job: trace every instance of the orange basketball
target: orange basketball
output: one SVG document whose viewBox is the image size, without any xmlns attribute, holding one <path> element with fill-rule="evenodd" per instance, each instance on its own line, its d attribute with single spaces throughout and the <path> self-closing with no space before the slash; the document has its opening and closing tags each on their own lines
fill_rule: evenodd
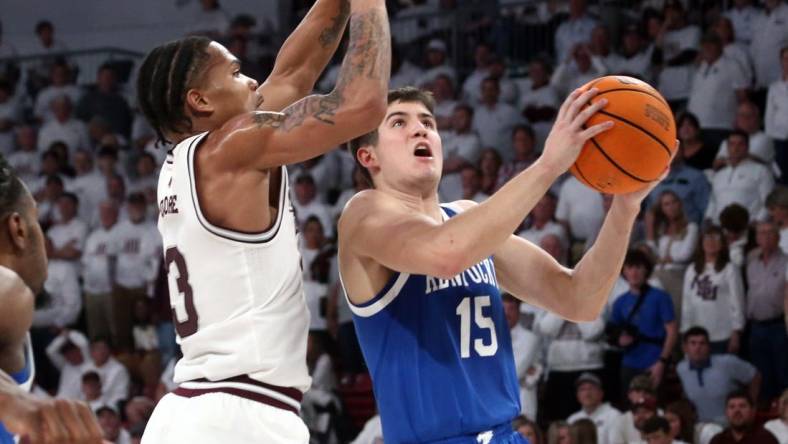
<svg viewBox="0 0 788 444">
<path fill-rule="evenodd" d="M 604 98 L 608 99 L 608 104 L 585 122 L 587 127 L 609 120 L 614 121 L 614 127 L 587 141 L 570 172 L 583 183 L 601 192 L 612 194 L 626 193 L 638 190 L 659 179 L 667 166 L 675 149 L 676 132 L 674 116 L 668 104 L 658 91 L 643 81 L 627 76 L 604 76 L 585 84 L 582 89 L 594 87 L 600 90 L 591 102 Z"/>
</svg>

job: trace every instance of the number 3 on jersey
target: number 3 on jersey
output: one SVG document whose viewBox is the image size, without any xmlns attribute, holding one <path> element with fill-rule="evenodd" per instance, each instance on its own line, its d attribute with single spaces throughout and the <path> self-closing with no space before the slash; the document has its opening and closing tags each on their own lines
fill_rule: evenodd
<svg viewBox="0 0 788 444">
<path fill-rule="evenodd" d="M 490 296 L 476 296 L 472 297 L 465 297 L 457 307 L 456 313 L 460 318 L 461 358 L 470 358 L 471 322 L 471 300 L 473 300 L 474 312 L 474 321 L 477 327 L 484 330 L 489 330 L 491 339 L 489 344 L 484 344 L 483 339 L 479 338 L 474 339 L 474 349 L 479 356 L 486 357 L 495 355 L 498 348 L 497 338 L 493 319 L 484 315 L 483 308 L 491 306 Z"/>
<path fill-rule="evenodd" d="M 167 271 L 173 320 L 176 331 L 181 338 L 187 337 L 197 332 L 198 328 L 198 316 L 194 304 L 192 288 L 188 281 L 189 277 L 188 271 L 184 257 L 176 247 L 169 247 L 165 253 L 165 268 Z M 174 275 L 172 268 L 174 264 L 178 275 Z M 185 320 L 181 321 L 184 311 L 186 316 Z"/>
</svg>

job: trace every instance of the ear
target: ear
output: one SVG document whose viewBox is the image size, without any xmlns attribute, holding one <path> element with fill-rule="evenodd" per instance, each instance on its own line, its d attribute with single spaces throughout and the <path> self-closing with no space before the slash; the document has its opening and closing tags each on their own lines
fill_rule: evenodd
<svg viewBox="0 0 788 444">
<path fill-rule="evenodd" d="M 15 250 L 24 250 L 28 241 L 29 233 L 25 222 L 19 213 L 13 212 L 8 217 L 3 227 L 6 232 L 10 243 Z"/>
<path fill-rule="evenodd" d="M 212 113 L 214 109 L 212 104 L 204 94 L 195 89 L 189 89 L 186 94 L 186 99 L 185 99 L 187 108 L 194 114 L 199 114 Z"/>
<path fill-rule="evenodd" d="M 378 161 L 375 151 L 371 145 L 366 145 L 359 148 L 356 155 L 358 161 L 361 165 L 369 170 L 380 167 Z"/>
</svg>

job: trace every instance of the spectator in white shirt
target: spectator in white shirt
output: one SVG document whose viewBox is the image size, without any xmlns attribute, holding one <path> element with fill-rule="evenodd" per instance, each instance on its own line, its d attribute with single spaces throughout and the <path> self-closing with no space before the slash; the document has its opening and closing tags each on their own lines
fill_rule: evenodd
<svg viewBox="0 0 788 444">
<path fill-rule="evenodd" d="M 95 229 L 88 235 L 81 261 L 85 301 L 85 310 L 88 332 L 91 339 L 110 336 L 112 325 L 112 316 L 111 309 L 113 277 L 111 275 L 110 258 L 116 255 L 115 233 L 113 229 L 117 222 L 118 212 L 117 206 L 112 201 L 104 201 L 99 207 L 101 226 Z"/>
<path fill-rule="evenodd" d="M 584 85 L 590 81 L 607 73 L 607 68 L 600 57 L 591 53 L 589 47 L 584 43 L 580 43 L 573 47 L 569 57 L 562 62 L 555 70 L 550 81 L 552 86 L 558 91 L 559 95 L 564 95 L 568 94 L 573 90 Z"/>
<path fill-rule="evenodd" d="M 748 142 L 749 136 L 744 131 L 735 130 L 727 137 L 729 165 L 712 174 L 712 192 L 705 216 L 713 221 L 718 221 L 719 214 L 728 204 L 737 203 L 747 208 L 752 220 L 761 220 L 766 217 L 765 200 L 774 185 L 773 176 L 767 167 L 748 158 Z"/>
<path fill-rule="evenodd" d="M 672 106 L 681 107 L 690 96 L 693 66 L 699 47 L 701 32 L 698 26 L 686 24 L 686 12 L 681 2 L 676 0 L 672 0 L 665 3 L 664 12 L 664 21 L 660 30 L 656 37 L 656 47 L 661 51 L 662 67 L 658 80 L 658 89 Z"/>
<path fill-rule="evenodd" d="M 54 118 L 45 123 L 42 127 L 39 133 L 38 143 L 39 151 L 42 152 L 50 147 L 52 143 L 60 141 L 66 144 L 69 149 L 69 159 L 77 149 L 90 147 L 88 133 L 86 125 L 73 116 L 73 106 L 71 100 L 68 96 L 62 95 L 53 99 L 51 103 L 51 108 Z"/>
<path fill-rule="evenodd" d="M 78 399 L 86 402 L 91 409 L 93 411 L 106 405 L 107 401 L 103 395 L 103 390 L 100 376 L 96 370 L 92 368 L 87 368 L 80 376 L 80 393 Z"/>
<path fill-rule="evenodd" d="M 646 214 L 646 235 L 647 243 L 657 257 L 657 265 L 654 272 L 665 290 L 671 295 L 674 307 L 682 307 L 682 294 L 685 271 L 692 258 L 698 242 L 698 225 L 693 222 L 689 222 L 683 208 L 683 203 L 675 192 L 666 189 L 659 196 L 656 203 Z"/>
<path fill-rule="evenodd" d="M 489 194 L 483 193 L 481 185 L 481 174 L 478 168 L 472 165 L 466 165 L 461 168 L 460 173 L 462 191 L 461 198 L 463 200 L 472 200 L 478 203 L 482 202 L 489 197 Z"/>
<path fill-rule="evenodd" d="M 33 111 L 35 116 L 42 121 L 46 122 L 54 118 L 51 107 L 53 100 L 63 95 L 68 96 L 72 104 L 77 103 L 81 96 L 82 92 L 80 88 L 71 82 L 71 78 L 72 74 L 69 66 L 59 61 L 52 66 L 50 77 L 50 85 L 42 89 L 36 97 Z"/>
<path fill-rule="evenodd" d="M 764 1 L 765 9 L 765 14 L 760 14 L 754 22 L 752 38 L 750 45 L 750 51 L 754 65 L 756 89 L 763 90 L 767 89 L 774 81 L 779 80 L 781 71 L 780 62 L 781 49 L 788 41 L 788 5 L 782 0 L 768 0 Z"/>
<path fill-rule="evenodd" d="M 763 427 L 768 431 L 772 433 L 780 444 L 788 444 L 788 389 L 785 389 L 777 402 L 777 407 L 779 415 L 778 417 L 766 422 Z"/>
<path fill-rule="evenodd" d="M 106 179 L 94 166 L 93 155 L 89 150 L 81 149 L 75 152 L 73 156 L 73 164 L 76 175 L 68 184 L 68 190 L 80 197 L 79 214 L 79 218 L 86 222 L 91 221 L 94 215 L 100 202 L 107 198 Z"/>
<path fill-rule="evenodd" d="M 104 439 L 114 444 L 132 444 L 131 436 L 127 430 L 122 427 L 120 416 L 117 410 L 114 406 L 106 406 L 100 408 L 95 411 L 100 425 L 104 434 Z"/>
<path fill-rule="evenodd" d="M 29 73 L 31 85 L 37 92 L 46 82 L 52 67 L 58 57 L 62 57 L 62 53 L 69 49 L 61 41 L 55 38 L 55 30 L 53 24 L 48 20 L 40 20 L 36 25 L 34 29 L 38 39 L 35 44 L 32 53 L 42 56 L 39 62 L 33 65 Z"/>
<path fill-rule="evenodd" d="M 92 342 L 90 352 L 97 373 L 99 374 L 103 388 L 104 398 L 109 406 L 116 406 L 121 401 L 125 401 L 128 397 L 129 393 L 130 381 L 128 370 L 117 360 L 112 355 L 112 351 L 107 341 L 101 338 Z"/>
<path fill-rule="evenodd" d="M 519 97 L 519 93 L 517 85 L 508 75 L 508 68 L 505 59 L 497 55 L 491 55 L 488 69 L 489 73 L 488 77 L 498 80 L 499 88 L 499 100 L 510 105 L 515 106 L 517 105 Z"/>
<path fill-rule="evenodd" d="M 514 127 L 512 134 L 512 145 L 514 156 L 512 159 L 502 164 L 499 170 L 496 189 L 500 188 L 513 177 L 522 171 L 526 169 L 536 161 L 538 157 L 536 150 L 536 136 L 533 130 L 530 126 L 521 124 Z"/>
<path fill-rule="evenodd" d="M 782 71 L 782 76 L 774 81 L 769 87 L 767 95 L 766 107 L 764 123 L 766 134 L 773 139 L 776 153 L 776 159 L 781 172 L 780 181 L 784 184 L 788 183 L 788 45 L 785 45 L 780 52 L 780 60 Z"/>
<path fill-rule="evenodd" d="M 428 89 L 432 92 L 435 101 L 434 112 L 434 116 L 439 130 L 444 131 L 451 128 L 451 116 L 457 104 L 455 97 L 453 80 L 447 74 L 438 74 L 430 84 Z"/>
<path fill-rule="evenodd" d="M 46 294 L 42 306 L 34 311 L 32 327 L 51 327 L 58 329 L 70 326 L 75 323 L 79 315 L 82 305 L 80 290 L 76 272 L 71 265 L 63 261 L 48 261 L 48 274 L 44 286 Z"/>
<path fill-rule="evenodd" d="M 294 191 L 295 189 L 295 198 L 292 202 L 295 212 L 296 221 L 301 228 L 307 219 L 313 215 L 317 217 L 323 226 L 324 234 L 327 238 L 332 238 L 334 230 L 334 222 L 331 215 L 332 213 L 330 206 L 319 201 L 317 197 L 317 188 L 313 177 L 309 174 L 301 174 L 295 180 Z"/>
<path fill-rule="evenodd" d="M 492 50 L 489 44 L 485 42 L 481 42 L 476 45 L 474 53 L 474 60 L 475 68 L 462 84 L 462 98 L 466 103 L 475 104 L 479 102 L 481 86 L 482 81 L 489 76 L 489 67 L 492 55 Z"/>
<path fill-rule="evenodd" d="M 684 281 L 684 299 L 681 307 L 682 315 L 679 330 L 683 333 L 695 326 L 705 327 L 709 334 L 712 353 L 721 354 L 726 353 L 737 354 L 740 348 L 740 341 L 744 326 L 744 288 L 740 268 L 731 263 L 726 239 L 720 227 L 711 225 L 704 228 L 695 258 L 694 264 L 687 269 Z"/>
<path fill-rule="evenodd" d="M 454 69 L 448 61 L 447 48 L 446 43 L 439 39 L 431 39 L 426 46 L 426 68 L 423 74 L 417 80 L 419 87 L 432 82 L 440 74 L 444 74 L 450 77 L 455 84 L 457 80 L 457 75 Z"/>
<path fill-rule="evenodd" d="M 88 341 L 83 334 L 76 330 L 65 329 L 46 347 L 46 353 L 51 362 L 61 372 L 56 397 L 68 399 L 80 399 L 82 376 L 86 370 L 94 368 L 90 357 Z"/>
<path fill-rule="evenodd" d="M 542 348 L 541 347 L 539 337 L 531 331 L 524 328 L 519 322 L 521 301 L 507 293 L 502 296 L 505 316 L 510 331 L 515 364 L 515 368 L 519 384 L 520 392 L 521 414 L 531 418 L 537 418 L 537 385 L 542 373 L 542 366 L 540 362 Z"/>
<path fill-rule="evenodd" d="M 593 29 L 588 47 L 591 54 L 601 60 L 607 71 L 612 73 L 619 74 L 618 67 L 622 61 L 620 56 L 612 51 L 610 39 L 610 31 L 606 25 L 600 24 Z"/>
<path fill-rule="evenodd" d="M 572 241 L 573 249 L 577 248 L 584 249 L 586 244 L 586 240 L 595 239 L 603 221 L 605 213 L 603 205 L 603 199 L 600 193 L 582 184 L 574 176 L 570 176 L 561 185 L 556 212 L 556 220 L 566 227 Z"/>
<path fill-rule="evenodd" d="M 571 424 L 581 419 L 588 419 L 592 421 L 596 427 L 597 439 L 597 444 L 607 444 L 611 428 L 613 424 L 622 413 L 608 403 L 603 402 L 604 396 L 604 392 L 601 380 L 595 375 L 589 372 L 585 372 L 579 376 L 575 382 L 577 400 L 581 406 L 581 410 L 577 411 L 567 418 L 567 422 Z"/>
<path fill-rule="evenodd" d="M 422 69 L 413 64 L 402 56 L 401 51 L 397 45 L 392 40 L 391 76 L 389 85 L 391 89 L 407 86 L 416 86 L 424 73 Z M 325 87 L 321 81 L 321 89 L 327 92 L 331 90 L 336 81 L 338 74 L 338 69 L 340 65 L 335 65 L 337 68 L 337 73 L 330 85 L 327 81 Z"/>
<path fill-rule="evenodd" d="M 190 22 L 190 34 L 197 34 L 209 36 L 212 38 L 218 38 L 225 35 L 228 30 L 230 23 L 229 15 L 221 6 L 218 0 L 200 0 L 199 5 L 193 10 Z"/>
<path fill-rule="evenodd" d="M 737 42 L 746 45 L 750 44 L 756 20 L 763 13 L 752 5 L 752 0 L 734 0 L 732 8 L 725 12 L 724 16 L 731 21 L 735 32 Z"/>
<path fill-rule="evenodd" d="M 775 158 L 775 151 L 772 139 L 763 132 L 760 128 L 761 121 L 759 108 L 752 102 L 746 101 L 739 104 L 734 125 L 736 129 L 744 130 L 749 136 L 748 151 L 748 156 L 752 159 L 762 163 L 772 169 L 771 165 Z M 728 164 L 728 148 L 727 139 L 721 143 L 715 160 L 713 166 L 716 171 Z"/>
<path fill-rule="evenodd" d="M 629 25 L 624 28 L 619 55 L 614 66 L 608 66 L 610 72 L 614 74 L 624 74 L 636 77 L 648 82 L 652 81 L 653 73 L 652 58 L 654 47 L 652 44 L 648 44 L 643 37 L 642 30 L 636 25 Z"/>
<path fill-rule="evenodd" d="M 20 125 L 16 127 L 16 148 L 18 149 L 7 157 L 8 162 L 18 177 L 30 187 L 32 187 L 41 168 L 41 162 L 40 155 L 37 151 L 37 132 L 32 126 L 26 125 Z M 31 188 L 31 192 L 37 191 Z"/>
<path fill-rule="evenodd" d="M 57 202 L 60 218 L 58 222 L 47 231 L 48 249 L 47 253 L 50 260 L 58 260 L 66 262 L 76 269 L 82 254 L 83 248 L 87 234 L 87 227 L 85 223 L 77 217 L 79 202 L 78 198 L 75 194 L 66 192 L 59 197 Z"/>
<path fill-rule="evenodd" d="M 722 43 L 719 37 L 713 33 L 708 33 L 703 37 L 700 55 L 702 61 L 694 75 L 687 109 L 698 117 L 707 144 L 714 147 L 718 146 L 729 130 L 733 129 L 738 103 L 745 101 L 747 96 L 748 83 L 735 60 L 722 56 Z"/>
<path fill-rule="evenodd" d="M 475 109 L 473 117 L 473 128 L 479 136 L 483 148 L 494 148 L 503 160 L 510 160 L 514 156 L 511 147 L 511 136 L 513 128 L 519 123 L 523 123 L 523 119 L 514 107 L 499 100 L 500 94 L 499 80 L 489 77 L 482 82 L 481 93 L 481 103 Z"/>
<path fill-rule="evenodd" d="M 463 167 L 477 164 L 481 151 L 481 143 L 479 137 L 471 126 L 474 112 L 472 107 L 465 104 L 459 104 L 454 109 L 451 121 L 452 130 L 443 137 L 443 153 L 444 157 L 443 168 L 443 173 L 439 189 L 439 193 L 443 201 L 451 201 L 458 200 L 462 194 L 462 183 L 460 172 Z"/>
<path fill-rule="evenodd" d="M 498 181 L 500 170 L 503 164 L 502 158 L 497 150 L 493 148 L 486 148 L 482 150 L 479 162 L 479 167 L 482 192 L 488 195 L 492 195 L 497 189 Z"/>
<path fill-rule="evenodd" d="M 129 187 L 129 193 L 140 193 L 147 195 L 152 191 L 156 192 L 158 185 L 158 177 L 155 159 L 151 154 L 144 152 L 140 154 L 135 163 L 135 176 L 133 180 L 130 180 Z"/>
<path fill-rule="evenodd" d="M 735 40 L 735 36 L 733 24 L 729 18 L 722 16 L 717 19 L 713 26 L 713 30 L 721 39 L 723 46 L 723 55 L 728 58 L 735 61 L 747 83 L 748 87 L 752 86 L 754 78 L 753 66 L 748 49 L 745 45 Z"/>
<path fill-rule="evenodd" d="M 552 122 L 560 104 L 558 93 L 550 83 L 551 69 L 550 65 L 544 60 L 537 58 L 529 63 L 528 78 L 517 81 L 518 91 L 520 95 L 518 109 L 522 111 L 522 115 L 531 123 L 536 136 L 537 146 L 542 146 L 552 126 Z"/>
<path fill-rule="evenodd" d="M 644 422 L 641 430 L 644 441 L 648 444 L 687 444 L 682 441 L 673 440 L 670 434 L 670 424 L 666 419 L 660 416 L 653 416 Z"/>
<path fill-rule="evenodd" d="M 592 32 L 597 22 L 586 13 L 586 0 L 569 0 L 569 18 L 558 26 L 555 35 L 555 54 L 556 60 L 566 60 L 572 50 L 578 43 L 582 43 L 590 41 Z"/>
<path fill-rule="evenodd" d="M 14 135 L 13 130 L 16 124 L 21 120 L 23 110 L 18 100 L 14 97 L 13 90 L 13 86 L 8 81 L 0 78 L 0 153 L 6 156 L 11 153 L 13 146 L 13 141 Z"/>
<path fill-rule="evenodd" d="M 146 204 L 144 196 L 138 193 L 129 196 L 127 206 L 128 220 L 118 223 L 114 231 L 115 250 L 117 254 L 115 262 L 110 262 L 110 267 L 114 269 L 112 303 L 114 344 L 119 351 L 127 351 L 132 349 L 132 319 L 133 307 L 137 300 L 148 296 L 156 279 L 161 259 L 161 238 L 155 226 L 151 223 L 146 222 Z"/>
</svg>

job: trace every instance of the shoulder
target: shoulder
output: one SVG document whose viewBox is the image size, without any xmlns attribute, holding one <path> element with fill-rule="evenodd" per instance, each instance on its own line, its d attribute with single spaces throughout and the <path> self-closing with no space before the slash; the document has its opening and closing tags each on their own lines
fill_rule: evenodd
<svg viewBox="0 0 788 444">
<path fill-rule="evenodd" d="M 340 232 L 349 235 L 353 233 L 356 226 L 363 221 L 368 221 L 373 217 L 384 217 L 388 214 L 399 211 L 399 205 L 392 199 L 384 193 L 374 189 L 368 189 L 360 192 L 354 195 L 346 204 L 338 220 L 338 228 Z"/>
</svg>

